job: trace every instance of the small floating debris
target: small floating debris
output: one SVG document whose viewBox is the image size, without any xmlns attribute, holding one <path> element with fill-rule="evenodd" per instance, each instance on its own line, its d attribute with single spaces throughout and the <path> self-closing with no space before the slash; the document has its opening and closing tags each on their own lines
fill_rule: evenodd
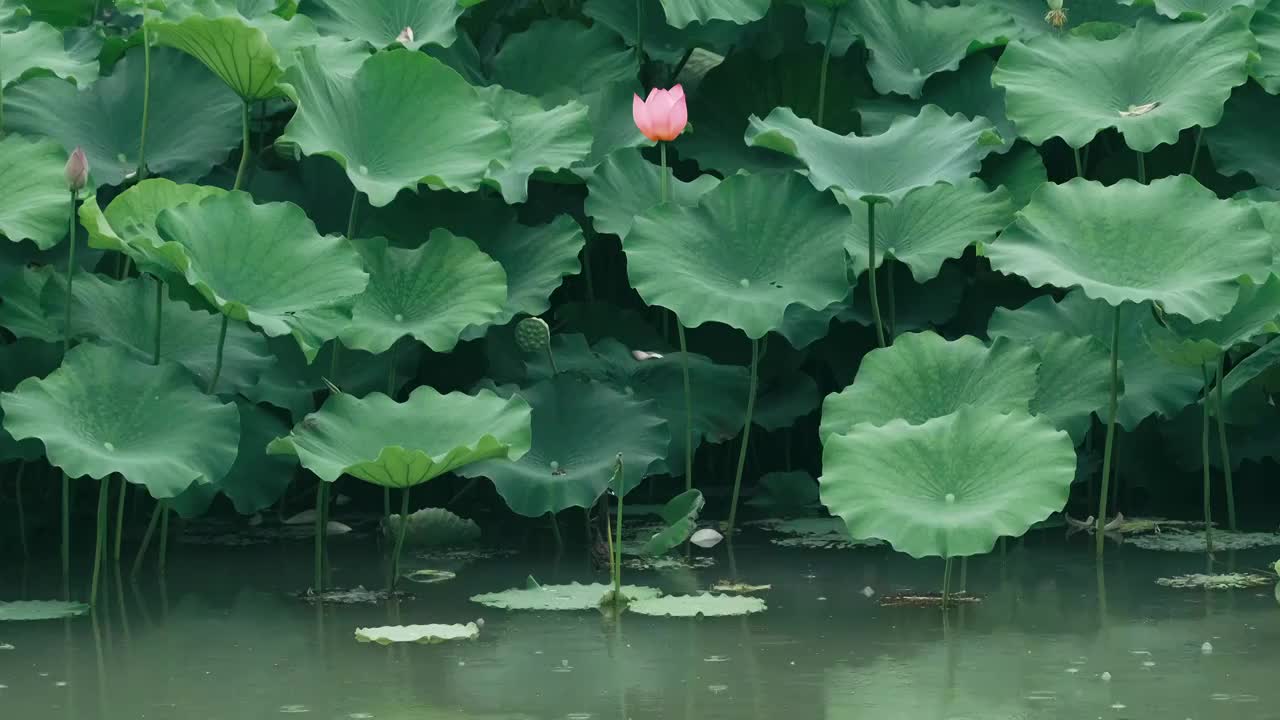
<svg viewBox="0 0 1280 720">
<path fill-rule="evenodd" d="M 708 691 L 715 695 L 718 695 L 728 691 L 729 687 L 727 685 L 719 684 L 708 685 Z"/>
<path fill-rule="evenodd" d="M 1167 530 L 1160 533 L 1142 535 L 1126 538 L 1126 542 L 1147 550 L 1203 553 L 1208 549 L 1204 531 L 1195 532 L 1184 530 Z M 1241 550 L 1264 547 L 1280 546 L 1280 533 L 1256 532 L 1251 533 L 1216 530 L 1212 533 L 1214 550 Z"/>
<path fill-rule="evenodd" d="M 942 592 L 909 592 L 890 593 L 881 596 L 878 603 L 883 607 L 941 607 L 943 603 Z M 949 602 L 953 604 L 976 604 L 982 601 L 981 597 L 964 592 L 950 593 Z"/>
<path fill-rule="evenodd" d="M 434 644 L 459 640 L 473 640 L 478 637 L 480 630 L 476 622 L 470 622 L 465 624 L 436 624 L 387 626 L 355 629 L 355 636 L 358 641 L 376 643 L 384 646 L 399 643 Z"/>
<path fill-rule="evenodd" d="M 4 651 L 9 650 L 7 651 L 15 650 L 15 646 L 11 644 L 5 643 L 0 643 L 0 651 Z"/>
<path fill-rule="evenodd" d="M 362 586 L 348 589 L 333 589 L 317 594 L 312 588 L 294 595 L 298 599 L 313 603 L 320 602 L 330 604 L 352 605 L 363 604 L 378 604 L 386 601 L 393 597 L 401 599 L 412 599 L 412 594 L 400 591 L 390 592 L 384 589 L 372 590 L 367 589 Z"/>
<path fill-rule="evenodd" d="M 310 709 L 308 706 L 299 704 L 293 704 L 289 705 L 284 705 L 279 708 L 278 712 L 286 714 L 296 714 L 309 713 Z"/>
<path fill-rule="evenodd" d="M 1214 650 L 1213 646 L 1210 642 L 1206 641 L 1202 645 L 1200 649 L 1202 654 L 1212 654 Z"/>
<path fill-rule="evenodd" d="M 412 582 L 423 584 L 431 584 L 443 582 L 456 578 L 456 573 L 444 570 L 428 569 L 419 569 L 402 575 L 403 578 Z"/>
<path fill-rule="evenodd" d="M 1100 675 L 1100 679 L 1105 682 L 1108 682 L 1112 680 L 1112 676 L 1109 671 L 1105 671 Z"/>
<path fill-rule="evenodd" d="M 1185 589 L 1204 589 L 1213 590 L 1246 589 L 1266 586 L 1272 584 L 1272 578 L 1254 573 L 1200 574 L 1196 573 L 1171 577 L 1158 578 L 1156 584 L 1166 587 Z"/>
<path fill-rule="evenodd" d="M 624 568 L 641 571 L 654 571 L 709 568 L 717 563 L 714 558 L 705 556 L 695 556 L 687 559 L 679 556 L 670 555 L 657 557 L 639 556 L 626 558 L 623 562 Z"/>
<path fill-rule="evenodd" d="M 0 622 L 7 621 L 32 621 L 62 619 L 88 614 L 89 606 L 83 603 L 58 601 L 16 601 L 12 602 L 0 602 Z"/>
<path fill-rule="evenodd" d="M 606 594 L 612 592 L 612 586 L 598 583 L 580 584 L 575 582 L 565 585 L 539 585 L 531 582 L 527 588 L 510 589 L 502 592 L 481 594 L 470 597 L 471 601 L 490 607 L 509 610 L 541 610 L 578 611 L 595 609 L 599 607 Z M 660 596 L 661 591 L 650 587 L 623 585 L 620 592 L 632 602 Z"/>
<path fill-rule="evenodd" d="M 721 580 L 711 586 L 711 591 L 722 593 L 731 593 L 746 594 L 766 591 L 772 588 L 771 584 L 756 585 L 726 580 Z"/>
<path fill-rule="evenodd" d="M 869 586 L 865 586 L 860 592 L 864 597 L 869 598 L 873 597 L 877 593 L 874 589 Z"/>
<path fill-rule="evenodd" d="M 704 662 L 713 663 L 717 663 L 728 662 L 729 660 L 728 656 L 718 655 L 712 655 L 704 658 Z"/>
</svg>

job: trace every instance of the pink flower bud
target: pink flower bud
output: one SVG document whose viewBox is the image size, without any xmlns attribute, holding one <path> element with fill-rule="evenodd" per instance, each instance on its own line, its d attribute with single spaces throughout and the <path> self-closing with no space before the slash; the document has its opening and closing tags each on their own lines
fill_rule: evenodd
<svg viewBox="0 0 1280 720">
<path fill-rule="evenodd" d="M 664 358 L 662 354 L 654 352 L 639 350 L 633 350 L 631 354 L 634 359 L 638 361 L 643 361 L 653 359 L 659 359 Z"/>
<path fill-rule="evenodd" d="M 77 191 L 83 188 L 87 181 L 89 169 L 87 158 L 81 147 L 76 147 L 69 157 L 64 169 L 64 175 L 69 189 Z"/>
<path fill-rule="evenodd" d="M 676 139 L 686 127 L 688 120 L 686 101 L 682 86 L 678 84 L 668 90 L 653 88 L 646 99 L 642 101 L 638 95 L 633 95 L 633 119 L 638 129 L 651 141 L 671 141 Z"/>
<path fill-rule="evenodd" d="M 412 27 L 406 26 L 399 34 L 396 38 L 396 42 L 406 46 L 413 43 L 415 35 Z"/>
</svg>

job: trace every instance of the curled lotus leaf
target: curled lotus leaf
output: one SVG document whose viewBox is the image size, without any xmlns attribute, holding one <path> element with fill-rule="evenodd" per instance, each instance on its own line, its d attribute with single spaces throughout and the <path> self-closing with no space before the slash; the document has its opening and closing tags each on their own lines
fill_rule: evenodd
<svg viewBox="0 0 1280 720">
<path fill-rule="evenodd" d="M 658 556 L 666 553 L 690 539 L 696 529 L 697 518 L 705 503 L 701 490 L 692 489 L 678 495 L 661 508 L 660 514 L 666 526 L 648 539 L 642 549 L 641 554 L 647 556 Z"/>
<path fill-rule="evenodd" d="M 285 93 L 280 84 L 283 73 L 280 55 L 264 31 L 242 16 L 226 14 L 213 17 L 200 13 L 187 13 L 178 18 L 168 15 L 148 19 L 147 26 L 160 44 L 175 48 L 197 59 L 219 78 L 246 103 L 279 96 Z"/>
<path fill-rule="evenodd" d="M 305 0 L 299 4 L 299 11 L 314 20 L 322 33 L 368 42 L 375 47 L 382 48 L 397 43 L 415 51 L 428 44 L 442 47 L 452 46 L 457 38 L 456 24 L 468 5 L 475 3 L 464 0 L 383 0 L 374 3 L 363 0 Z M 401 39 L 401 33 L 406 27 L 412 30 L 411 38 Z"/>
<path fill-rule="evenodd" d="M 165 241 L 156 228 L 158 217 L 166 209 L 200 201 L 208 197 L 224 195 L 226 191 L 218 187 L 188 184 L 179 184 L 164 178 L 149 178 L 141 181 L 113 198 L 104 209 L 100 206 L 96 196 L 87 199 L 79 208 L 79 221 L 87 230 L 89 247 L 126 253 L 142 269 L 169 279 L 173 274 L 168 262 L 156 252 Z"/>
<path fill-rule="evenodd" d="M 492 160 L 485 181 L 498 187 L 506 203 L 522 203 L 528 199 L 528 184 L 534 173 L 554 173 L 581 162 L 591 153 L 593 139 L 589 107 L 576 100 L 549 107 L 536 98 L 511 91 L 496 85 L 479 89 L 495 118 L 509 129 L 512 148 L 510 157 Z"/>
<path fill-rule="evenodd" d="M 64 40 L 64 34 L 52 25 L 37 21 L 18 31 L 4 34 L 0 46 L 0 86 L 5 88 L 34 74 L 47 73 L 69 80 L 80 86 L 91 84 L 98 76 L 98 51 L 102 43 L 72 44 Z"/>
<path fill-rule="evenodd" d="M 1168 316 L 1166 324 L 1172 334 L 1154 335 L 1148 340 L 1154 350 L 1172 361 L 1197 367 L 1207 364 L 1214 365 L 1231 347 L 1261 335 L 1280 332 L 1280 278 L 1272 273 L 1264 284 L 1258 285 L 1246 278 L 1242 280 L 1238 300 L 1231 310 L 1220 319 L 1194 324 L 1179 316 Z"/>
<path fill-rule="evenodd" d="M 48 140 L 29 140 L 14 133 L 0 141 L 0 232 L 8 241 L 17 242 L 30 239 L 41 250 L 53 247 L 66 236 L 71 203 L 63 171 L 67 153 L 58 143 Z"/>
</svg>

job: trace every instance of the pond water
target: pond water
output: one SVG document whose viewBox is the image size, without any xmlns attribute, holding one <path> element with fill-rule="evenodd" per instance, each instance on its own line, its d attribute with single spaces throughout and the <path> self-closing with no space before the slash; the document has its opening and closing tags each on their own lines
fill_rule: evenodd
<svg viewBox="0 0 1280 720">
<path fill-rule="evenodd" d="M 323 719 L 605 718 L 754 719 L 865 718 L 880 720 L 1086 718 L 1262 720 L 1280 718 L 1280 613 L 1272 587 L 1211 593 L 1158 587 L 1156 577 L 1204 571 L 1204 557 L 1109 546 L 1101 595 L 1089 537 L 1064 538 L 1046 530 L 968 564 L 964 580 L 984 601 L 954 610 L 880 607 L 877 596 L 900 589 L 938 589 L 942 562 L 913 560 L 884 548 L 830 550 L 776 547 L 759 534 L 745 534 L 736 544 L 694 553 L 715 560 L 710 568 L 629 572 L 627 582 L 656 585 L 670 592 L 693 592 L 725 577 L 767 585 L 768 612 L 750 617 L 670 619 L 625 615 L 615 624 L 598 613 L 505 613 L 468 602 L 469 595 L 523 585 L 531 573 L 543 584 L 605 578 L 590 569 L 585 551 L 570 546 L 559 560 L 548 554 L 495 557 L 455 566 L 456 579 L 411 587 L 417 597 L 387 606 L 311 606 L 288 595 L 310 584 L 311 548 L 305 541 L 237 548 L 179 545 L 172 549 L 168 579 L 110 585 L 95 618 L 0 624 L 0 690 L 0 717 L 7 719 L 125 720 L 248 720 L 296 713 Z M 465 643 L 382 647 L 353 640 L 356 626 L 467 621 L 483 617 L 480 639 Z M 332 549 L 333 574 L 342 584 L 378 586 L 383 570 L 376 544 L 367 538 L 335 538 Z M 58 597 L 58 578 L 32 567 L 3 570 L 0 599 Z M 1274 550 L 1219 555 L 1219 565 L 1245 570 L 1270 567 Z M 446 567 L 417 560 L 411 567 Z"/>
</svg>

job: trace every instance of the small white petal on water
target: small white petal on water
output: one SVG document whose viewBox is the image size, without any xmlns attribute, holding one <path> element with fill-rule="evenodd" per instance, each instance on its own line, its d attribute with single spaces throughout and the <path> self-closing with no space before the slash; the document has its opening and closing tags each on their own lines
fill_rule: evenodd
<svg viewBox="0 0 1280 720">
<path fill-rule="evenodd" d="M 279 708 L 279 713 L 290 714 L 310 713 L 310 709 L 308 706 L 299 704 L 294 704 L 292 705 L 284 705 Z"/>
<path fill-rule="evenodd" d="M 1079 673 L 1079 669 L 1075 667 L 1070 667 L 1065 670 L 1065 672 L 1073 674 Z"/>
<path fill-rule="evenodd" d="M 7 650 L 13 650 L 16 648 L 12 644 L 4 643 L 0 643 L 0 651 Z"/>
<path fill-rule="evenodd" d="M 357 712 L 355 713 L 350 713 L 346 716 L 351 720 L 369 720 L 374 717 L 371 713 Z"/>
<path fill-rule="evenodd" d="M 865 597 L 870 598 L 875 595 L 875 590 L 869 586 L 865 586 L 860 592 Z"/>
<path fill-rule="evenodd" d="M 336 521 L 329 521 L 326 525 L 326 535 L 340 535 L 352 532 L 352 528 L 346 524 Z"/>
<path fill-rule="evenodd" d="M 1203 654 L 1211 654 L 1214 650 L 1213 645 L 1209 642 L 1205 641 L 1202 645 L 1200 649 Z"/>
<path fill-rule="evenodd" d="M 58 681 L 54 683 L 55 687 L 67 687 L 68 684 L 67 681 Z"/>
<path fill-rule="evenodd" d="M 1109 681 L 1113 678 L 1109 671 L 1105 671 L 1101 674 L 1100 679 L 1104 681 Z"/>
<path fill-rule="evenodd" d="M 726 662 L 730 659 L 726 656 L 720 655 L 714 655 L 704 658 L 704 662 L 715 663 Z"/>
<path fill-rule="evenodd" d="M 1153 661 L 1149 661 L 1149 660 L 1142 663 L 1143 667 L 1147 667 L 1148 668 L 1156 666 L 1156 663 Z"/>
<path fill-rule="evenodd" d="M 708 688 L 709 691 L 714 694 L 721 694 L 729 689 L 727 685 L 722 685 L 718 684 L 716 685 L 709 685 Z"/>
<path fill-rule="evenodd" d="M 704 528 L 696 531 L 691 537 L 689 541 L 693 544 L 704 549 L 713 547 L 718 544 L 723 540 L 723 535 L 714 529 L 708 528 Z"/>
<path fill-rule="evenodd" d="M 316 518 L 316 511 L 312 508 L 298 513 L 286 519 L 283 524 L 290 525 L 296 525 L 314 523 Z"/>
<path fill-rule="evenodd" d="M 1110 706 L 1112 710 L 1113 709 L 1119 710 L 1126 709 L 1127 706 L 1121 703 L 1115 703 Z"/>
</svg>

